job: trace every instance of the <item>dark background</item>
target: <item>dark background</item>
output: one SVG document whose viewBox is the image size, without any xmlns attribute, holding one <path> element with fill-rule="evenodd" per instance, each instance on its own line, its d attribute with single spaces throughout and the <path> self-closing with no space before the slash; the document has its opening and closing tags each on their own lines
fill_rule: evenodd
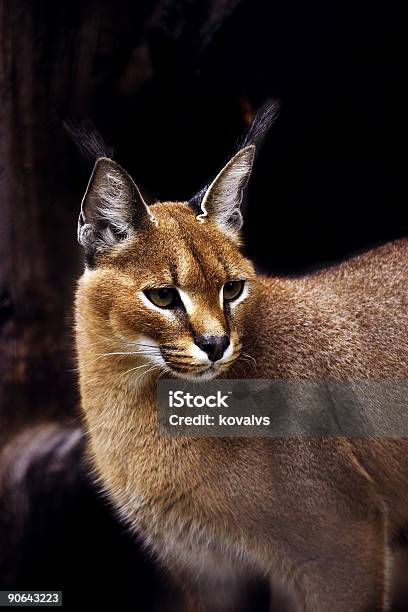
<svg viewBox="0 0 408 612">
<path fill-rule="evenodd" d="M 92 488 L 83 456 L 83 442 L 75 433 L 80 424 L 72 340 L 72 299 L 75 281 L 82 269 L 82 255 L 76 241 L 77 214 L 93 163 L 82 155 L 62 125 L 91 121 L 114 150 L 115 157 L 133 176 L 150 199 L 187 199 L 213 176 L 230 155 L 253 113 L 269 98 L 281 100 L 281 113 L 259 153 L 249 193 L 246 229 L 249 251 L 262 271 L 295 274 L 341 259 L 356 251 L 407 234 L 407 25 L 403 15 L 403 2 L 331 0 L 211 0 L 170 0 L 127 2 L 1 0 L 0 13 L 0 587 L 64 589 L 66 608 L 77 609 L 80 601 L 96 609 L 105 604 L 121 610 L 172 609 L 164 577 L 116 521 L 107 502 Z"/>
</svg>

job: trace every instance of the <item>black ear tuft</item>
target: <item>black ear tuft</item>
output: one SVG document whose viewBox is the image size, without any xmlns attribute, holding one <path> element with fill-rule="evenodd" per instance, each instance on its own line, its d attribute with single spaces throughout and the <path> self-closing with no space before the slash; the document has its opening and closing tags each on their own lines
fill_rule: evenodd
<svg viewBox="0 0 408 612">
<path fill-rule="evenodd" d="M 277 100 L 272 100 L 263 105 L 258 111 L 245 132 L 239 143 L 239 149 L 252 144 L 256 145 L 258 151 L 261 146 L 263 141 L 274 123 L 278 117 L 280 109 L 280 104 Z"/>
<path fill-rule="evenodd" d="M 78 241 L 84 247 L 88 264 L 94 261 L 96 255 L 107 251 L 123 240 L 127 238 L 133 230 L 154 219 L 133 180 L 121 166 L 109 158 L 100 158 L 96 162 L 82 202 L 78 225 Z"/>
<path fill-rule="evenodd" d="M 114 154 L 113 149 L 105 140 L 100 132 L 96 128 L 92 121 L 88 119 L 76 120 L 71 118 L 63 120 L 63 126 L 65 130 L 77 147 L 83 157 L 90 160 L 94 163 L 100 157 L 112 158 Z"/>
<path fill-rule="evenodd" d="M 221 193 L 220 188 L 222 184 L 218 182 L 218 193 L 213 192 L 210 197 L 217 195 L 220 210 L 224 208 L 224 214 L 228 208 L 232 211 L 234 208 L 234 214 L 232 214 L 227 225 L 224 217 L 224 229 L 232 230 L 236 232 L 242 225 L 243 219 L 240 205 L 244 189 L 249 179 L 253 161 L 253 155 L 256 146 L 260 145 L 279 114 L 280 104 L 276 101 L 270 101 L 259 110 L 239 143 L 238 152 L 222 170 L 214 181 L 209 186 L 208 184 L 191 198 L 190 197 L 189 204 L 197 214 L 202 217 L 203 207 L 208 209 L 208 202 L 210 190 L 214 187 L 215 181 L 220 178 L 223 172 L 226 179 L 227 175 L 226 169 L 233 161 L 238 159 L 238 163 L 235 162 L 235 168 L 241 175 L 240 180 L 236 174 L 235 189 L 229 190 L 234 185 L 233 172 L 228 172 L 229 186 L 225 181 L 223 182 L 224 191 L 223 195 L 226 199 L 224 206 L 220 201 Z M 252 156 L 247 154 L 239 158 L 240 153 L 245 150 L 252 150 Z M 230 207 L 234 201 L 235 205 Z"/>
</svg>

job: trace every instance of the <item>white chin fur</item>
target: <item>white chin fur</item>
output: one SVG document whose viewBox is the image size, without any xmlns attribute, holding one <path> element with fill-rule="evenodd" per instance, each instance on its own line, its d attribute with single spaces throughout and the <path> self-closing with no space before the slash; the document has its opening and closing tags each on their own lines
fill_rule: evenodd
<svg viewBox="0 0 408 612">
<path fill-rule="evenodd" d="M 210 380 L 216 378 L 220 374 L 222 370 L 218 367 L 209 369 L 210 370 L 205 371 L 201 374 L 197 374 L 186 372 L 181 373 L 176 371 L 172 370 L 171 366 L 167 365 L 168 369 L 170 370 L 173 375 L 180 379 L 188 380 L 196 382 Z"/>
</svg>

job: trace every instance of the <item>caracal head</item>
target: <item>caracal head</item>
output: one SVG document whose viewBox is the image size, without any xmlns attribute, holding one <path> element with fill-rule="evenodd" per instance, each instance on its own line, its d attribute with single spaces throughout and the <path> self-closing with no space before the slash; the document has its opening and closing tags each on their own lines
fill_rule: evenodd
<svg viewBox="0 0 408 612">
<path fill-rule="evenodd" d="M 240 207 L 243 192 L 251 172 L 255 147 L 249 146 L 239 151 L 220 172 L 211 184 L 190 202 L 162 202 L 147 206 L 131 177 L 115 161 L 101 157 L 96 163 L 83 200 L 79 219 L 78 238 L 85 251 L 87 266 L 79 285 L 77 302 L 80 324 L 96 330 L 90 341 L 106 343 L 101 349 L 146 364 L 145 371 L 157 371 L 192 380 L 202 380 L 212 378 L 226 371 L 240 355 L 241 343 L 255 298 L 253 265 L 241 254 L 240 241 L 242 218 Z M 134 375 L 139 378 L 141 371 L 135 365 Z M 123 362 L 123 368 L 129 369 L 129 360 Z"/>
</svg>

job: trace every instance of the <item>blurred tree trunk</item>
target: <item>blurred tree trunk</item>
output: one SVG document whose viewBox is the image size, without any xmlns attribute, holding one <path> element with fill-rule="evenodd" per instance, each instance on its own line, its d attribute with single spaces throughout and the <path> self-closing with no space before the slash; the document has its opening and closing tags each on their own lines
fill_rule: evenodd
<svg viewBox="0 0 408 612">
<path fill-rule="evenodd" d="M 34 4 L 25 1 L 3 2 L 1 6 L 0 25 L 1 29 L 0 116 L 0 318 L 1 332 L 0 437 L 8 436 L 23 423 L 59 416 L 66 417 L 72 415 L 76 397 L 71 371 L 73 367 L 69 338 L 68 320 L 73 280 L 78 270 L 78 258 L 73 247 L 74 216 L 71 202 L 58 188 L 55 180 L 56 152 L 50 143 L 50 84 L 44 56 L 45 42 L 35 23 Z"/>
</svg>

